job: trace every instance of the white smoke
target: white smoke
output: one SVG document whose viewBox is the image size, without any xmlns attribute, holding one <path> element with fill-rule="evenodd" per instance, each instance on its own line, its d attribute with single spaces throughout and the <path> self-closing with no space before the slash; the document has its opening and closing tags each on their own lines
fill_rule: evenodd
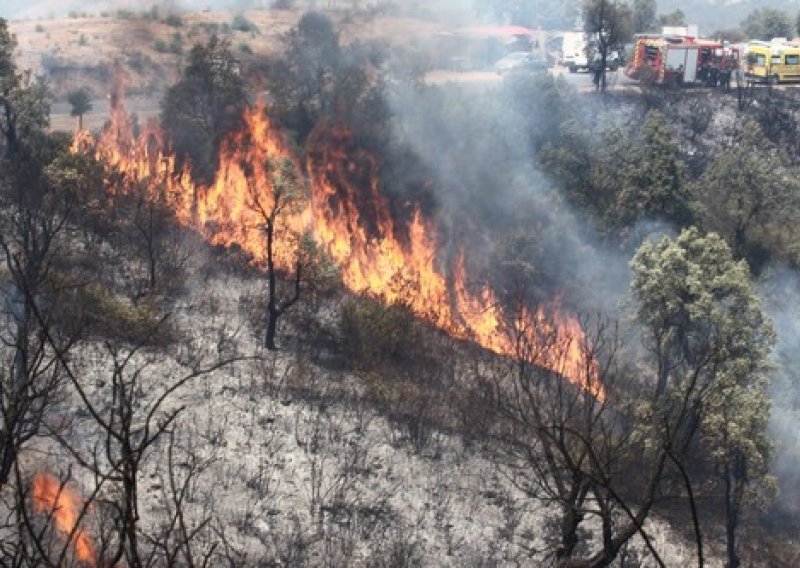
<svg viewBox="0 0 800 568">
<path fill-rule="evenodd" d="M 787 270 L 776 270 L 765 277 L 760 290 L 766 309 L 772 318 L 778 334 L 778 342 L 776 350 L 776 361 L 779 366 L 773 380 L 771 391 L 773 404 L 770 429 L 777 445 L 777 453 L 773 470 L 779 481 L 780 496 L 777 501 L 778 508 L 791 513 L 800 513 L 800 391 L 798 383 L 798 371 L 800 367 L 800 285 L 800 274 Z"/>
</svg>

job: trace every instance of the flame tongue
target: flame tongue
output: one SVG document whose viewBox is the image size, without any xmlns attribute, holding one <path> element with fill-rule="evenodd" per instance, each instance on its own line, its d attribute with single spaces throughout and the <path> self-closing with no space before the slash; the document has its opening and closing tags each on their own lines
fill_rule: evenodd
<svg viewBox="0 0 800 568">
<path fill-rule="evenodd" d="M 86 531 L 77 526 L 84 506 L 84 501 L 79 495 L 61 483 L 58 478 L 46 473 L 37 473 L 33 480 L 33 487 L 32 500 L 35 511 L 51 515 L 57 529 L 65 537 L 72 535 L 71 543 L 74 547 L 76 558 L 80 561 L 92 565 L 96 564 L 96 555 L 93 541 Z"/>
<path fill-rule="evenodd" d="M 312 184 L 313 231 L 316 239 L 341 267 L 344 284 L 355 292 L 369 294 L 388 303 L 400 302 L 417 315 L 457 338 L 473 341 L 498 354 L 512 356 L 518 355 L 514 335 L 523 329 L 541 347 L 536 362 L 578 384 L 601 401 L 606 396 L 598 380 L 596 365 L 588 359 L 583 347 L 587 338 L 575 317 L 561 315 L 557 302 L 553 303 L 551 316 L 542 306 L 534 313 L 524 309 L 516 322 L 509 322 L 493 290 L 486 285 L 476 293 L 469 291 L 463 251 L 453 268 L 451 288 L 444 272 L 437 267 L 437 236 L 434 224 L 424 218 L 419 208 L 415 209 L 404 239 L 400 239 L 386 200 L 379 190 L 379 174 L 376 160 L 353 148 L 352 137 L 345 127 L 320 130 L 311 138 L 307 168 Z M 370 232 L 362 215 L 364 208 L 357 205 L 365 200 L 372 210 L 375 228 Z"/>
<path fill-rule="evenodd" d="M 291 234 L 310 231 L 319 246 L 341 267 L 343 282 L 353 292 L 369 295 L 387 303 L 402 303 L 418 316 L 455 337 L 473 341 L 497 354 L 516 356 L 516 346 L 508 319 L 488 285 L 475 293 L 469 290 L 463 253 L 449 278 L 437 261 L 437 234 L 435 226 L 417 207 L 406 226 L 398 226 L 380 189 L 379 160 L 356 145 L 347 127 L 320 125 L 311 136 L 306 164 L 312 195 L 302 210 L 284 216 L 282 229 Z M 106 160 L 122 174 L 123 183 L 109 191 L 129 191 L 144 184 L 152 197 L 165 197 L 181 222 L 196 229 L 214 245 L 238 245 L 260 262 L 265 259 L 265 245 L 260 228 L 263 222 L 252 206 L 256 201 L 268 209 L 272 203 L 272 187 L 266 164 L 284 159 L 299 164 L 268 117 L 263 103 L 246 111 L 243 130 L 230 135 L 220 150 L 220 165 L 213 183 L 206 187 L 193 184 L 188 166 L 179 171 L 174 154 L 166 151 L 161 132 L 148 126 L 139 138 L 132 139 L 129 121 L 121 106 L 114 107 L 111 126 L 94 145 L 97 156 Z M 545 309 L 522 313 L 518 327 L 555 338 L 540 364 L 560 374 L 602 400 L 606 395 L 597 378 L 596 366 L 584 354 L 585 335 L 575 317 L 561 315 L 554 305 L 554 317 L 546 317 Z M 291 239 L 277 239 L 275 255 L 278 267 L 291 268 L 297 248 Z M 85 151 L 92 147 L 86 134 L 77 134 L 75 147 Z"/>
</svg>

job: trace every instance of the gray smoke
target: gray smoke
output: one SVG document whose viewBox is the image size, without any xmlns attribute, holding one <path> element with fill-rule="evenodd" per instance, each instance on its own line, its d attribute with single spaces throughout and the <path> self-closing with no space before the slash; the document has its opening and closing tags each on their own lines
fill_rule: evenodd
<svg viewBox="0 0 800 568">
<path fill-rule="evenodd" d="M 800 389 L 798 383 L 798 370 L 800 366 L 800 274 L 787 270 L 776 270 L 764 278 L 760 291 L 765 307 L 773 320 L 778 336 L 778 344 L 776 350 L 776 361 L 778 369 L 774 376 L 771 391 L 773 404 L 770 429 L 777 445 L 777 453 L 774 465 L 774 472 L 778 479 L 780 494 L 776 504 L 778 509 L 791 513 L 800 513 Z"/>
<path fill-rule="evenodd" d="M 389 98 L 395 121 L 395 131 L 412 150 L 430 173 L 438 202 L 437 222 L 447 240 L 445 245 L 451 257 L 464 247 L 468 259 L 478 259 L 480 265 L 489 266 L 497 254 L 496 243 L 510 228 L 529 234 L 535 243 L 531 258 L 520 259 L 534 265 L 539 298 L 544 300 L 563 293 L 566 302 L 580 311 L 616 314 L 629 282 L 628 255 L 603 247 L 585 219 L 573 212 L 560 192 L 536 164 L 536 134 L 559 126 L 552 110 L 538 100 L 536 91 L 515 92 L 507 85 L 497 84 L 480 87 L 448 84 L 437 87 L 393 88 Z M 643 224 L 636 238 L 640 240 L 661 227 Z"/>
</svg>

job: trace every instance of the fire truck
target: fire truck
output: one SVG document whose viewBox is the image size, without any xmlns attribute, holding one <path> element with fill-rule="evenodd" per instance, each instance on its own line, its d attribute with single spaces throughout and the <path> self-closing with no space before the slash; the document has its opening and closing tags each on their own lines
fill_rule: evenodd
<svg viewBox="0 0 800 568">
<path fill-rule="evenodd" d="M 652 84 L 673 86 L 692 85 L 715 86 L 719 84 L 728 85 L 731 76 L 739 67 L 739 49 L 720 41 L 700 39 L 689 36 L 637 35 L 635 39 L 633 56 L 625 71 L 626 75 L 635 80 Z"/>
<path fill-rule="evenodd" d="M 800 46 L 791 44 L 783 38 L 774 38 L 772 42 L 754 41 L 749 42 L 745 49 L 745 74 L 750 81 L 767 82 L 774 85 L 780 82 L 796 81 L 800 80 Z"/>
</svg>

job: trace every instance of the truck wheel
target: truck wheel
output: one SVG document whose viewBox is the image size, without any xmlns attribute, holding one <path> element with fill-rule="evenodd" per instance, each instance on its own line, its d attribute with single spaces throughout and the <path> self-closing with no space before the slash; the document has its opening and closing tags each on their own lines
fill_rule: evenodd
<svg viewBox="0 0 800 568">
<path fill-rule="evenodd" d="M 776 85 L 779 83 L 779 79 L 778 75 L 771 75 L 768 81 L 770 85 Z"/>
<path fill-rule="evenodd" d="M 577 67 L 574 65 L 570 65 L 569 70 L 570 73 L 577 73 Z"/>
</svg>

